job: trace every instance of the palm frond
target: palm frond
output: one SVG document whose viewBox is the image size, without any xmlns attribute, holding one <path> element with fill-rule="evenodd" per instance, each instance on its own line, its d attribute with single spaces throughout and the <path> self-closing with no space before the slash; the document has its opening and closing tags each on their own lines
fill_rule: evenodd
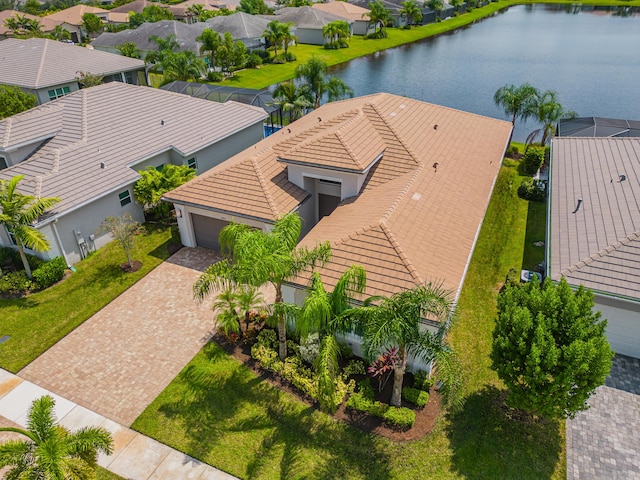
<svg viewBox="0 0 640 480">
<path fill-rule="evenodd" d="M 55 417 L 54 410 L 55 401 L 51 396 L 46 395 L 34 400 L 28 412 L 27 423 L 28 430 L 38 438 L 38 441 L 43 441 L 50 437 L 55 426 Z"/>
<path fill-rule="evenodd" d="M 318 274 L 315 272 L 312 276 L 312 282 L 296 322 L 296 326 L 301 337 L 305 337 L 312 333 L 321 332 L 326 328 L 332 317 L 332 312 L 327 293 L 322 283 Z"/>
<path fill-rule="evenodd" d="M 320 346 L 319 353 L 316 359 L 314 367 L 316 372 L 318 387 L 319 401 L 322 411 L 334 412 L 337 408 L 336 389 L 335 379 L 338 372 L 338 360 L 340 353 L 340 349 L 337 341 L 333 335 L 326 335 L 322 340 Z"/>
<path fill-rule="evenodd" d="M 234 285 L 234 283 L 231 266 L 229 260 L 225 259 L 209 266 L 200 276 L 193 287 L 193 296 L 196 301 L 201 302 L 211 293 L 215 290 L 221 288 L 226 288 Z"/>
<path fill-rule="evenodd" d="M 442 393 L 448 407 L 453 411 L 460 411 L 464 405 L 465 399 L 463 395 L 464 379 L 464 375 L 461 361 L 455 352 L 449 349 L 446 349 L 438 353 L 435 359 L 436 369 L 438 379 L 442 381 L 442 385 L 439 391 Z"/>
</svg>

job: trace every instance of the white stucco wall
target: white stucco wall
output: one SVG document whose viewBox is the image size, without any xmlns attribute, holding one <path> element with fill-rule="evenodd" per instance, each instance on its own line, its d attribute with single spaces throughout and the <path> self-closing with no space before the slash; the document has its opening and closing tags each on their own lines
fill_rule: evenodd
<svg viewBox="0 0 640 480">
<path fill-rule="evenodd" d="M 636 358 L 640 358 L 640 302 L 635 302 L 627 300 L 596 294 L 594 298 L 595 303 L 594 310 L 601 312 L 603 318 L 607 319 L 606 335 L 610 343 L 612 348 L 616 353 L 629 356 Z"/>
</svg>

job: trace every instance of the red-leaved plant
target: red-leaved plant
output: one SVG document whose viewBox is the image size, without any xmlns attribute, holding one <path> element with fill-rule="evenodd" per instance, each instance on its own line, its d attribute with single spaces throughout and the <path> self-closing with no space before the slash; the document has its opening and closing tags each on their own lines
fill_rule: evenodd
<svg viewBox="0 0 640 480">
<path fill-rule="evenodd" d="M 398 352 L 398 347 L 394 347 L 386 352 L 378 356 L 376 360 L 368 367 L 367 372 L 373 376 L 371 377 L 377 378 L 378 382 L 379 391 L 383 390 L 391 375 L 394 370 Z"/>
</svg>

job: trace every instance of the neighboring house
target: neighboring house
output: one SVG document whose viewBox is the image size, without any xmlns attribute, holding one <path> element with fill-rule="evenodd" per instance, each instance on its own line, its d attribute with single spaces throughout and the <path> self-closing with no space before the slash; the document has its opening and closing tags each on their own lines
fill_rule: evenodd
<svg viewBox="0 0 640 480">
<path fill-rule="evenodd" d="M 352 29 L 353 21 L 337 15 L 313 8 L 308 6 L 302 7 L 286 7 L 275 11 L 275 19 L 283 23 L 292 23 L 295 28 L 295 35 L 298 39 L 298 43 L 317 45 L 323 45 L 326 41 L 322 32 L 324 26 L 336 20 L 345 20 L 349 22 Z"/>
<path fill-rule="evenodd" d="M 325 3 L 314 3 L 313 8 L 339 16 L 354 22 L 353 23 L 353 35 L 366 35 L 374 32 L 375 29 L 373 24 L 369 21 L 368 16 L 371 10 L 343 1 L 336 0 Z"/>
<path fill-rule="evenodd" d="M 193 26 L 176 20 L 162 20 L 162 21 L 150 23 L 147 21 L 134 30 L 125 30 L 115 33 L 110 33 L 106 32 L 97 37 L 91 44 L 97 50 L 114 53 L 119 53 L 117 46 L 121 45 L 127 42 L 131 42 L 135 44 L 141 53 L 142 58 L 151 51 L 157 51 L 159 47 L 157 43 L 150 39 L 155 36 L 165 39 L 170 35 L 174 35 L 179 46 L 179 51 L 191 51 L 198 56 L 204 57 L 199 51 L 201 44 L 195 40 L 199 33 Z"/>
<path fill-rule="evenodd" d="M 0 84 L 19 86 L 23 91 L 35 94 L 40 104 L 51 101 L 73 92 L 80 88 L 76 77 L 80 71 L 103 76 L 106 83 L 114 81 L 133 84 L 144 83 L 144 61 L 98 51 L 43 38 L 32 38 L 27 40 L 9 39 L 0 42 Z"/>
<path fill-rule="evenodd" d="M 78 4 L 72 7 L 49 14 L 45 18 L 59 22 L 71 33 L 73 41 L 79 43 L 86 34 L 83 28 L 83 15 L 89 13 L 94 14 L 100 18 L 105 23 L 121 24 L 128 23 L 128 14 L 116 12 L 112 13 L 108 10 L 83 4 Z"/>
<path fill-rule="evenodd" d="M 133 185 L 140 176 L 137 172 L 149 166 L 158 168 L 165 164 L 189 165 L 199 173 L 207 170 L 257 142 L 263 137 L 262 122 L 266 115 L 262 109 L 233 102 L 222 104 L 146 87 L 128 85 L 116 82 L 80 90 L 55 101 L 0 121 L 0 157 L 7 168 L 0 170 L 0 179 L 9 179 L 18 174 L 26 175 L 20 186 L 22 193 L 45 197 L 60 197 L 62 201 L 34 225 L 50 240 L 51 249 L 42 255 L 46 258 L 62 255 L 70 265 L 111 240 L 110 234 L 98 233 L 99 226 L 106 217 L 130 214 L 138 221 L 144 221 L 142 206 L 133 198 Z M 9 246 L 13 243 L 4 228 L 0 228 L 0 245 Z"/>
<path fill-rule="evenodd" d="M 604 118 L 600 117 L 580 117 L 576 118 L 559 120 L 557 136 L 566 137 L 570 136 L 575 137 L 640 137 L 640 121 Z"/>
<path fill-rule="evenodd" d="M 192 9 L 194 5 L 198 5 L 202 6 L 203 10 L 216 11 L 226 7 L 229 10 L 235 10 L 235 5 L 230 4 L 217 0 L 186 0 L 188 1 L 168 6 L 169 10 L 173 13 L 175 19 L 191 24 L 192 23 L 197 23 L 198 19 L 193 16 Z"/>
<path fill-rule="evenodd" d="M 389 0 L 381 0 L 384 6 L 389 12 L 390 23 L 389 26 L 400 27 L 404 27 L 406 24 L 406 17 L 400 13 L 402 0 L 393 1 Z M 368 8 L 372 0 L 349 0 L 349 3 L 359 6 L 363 8 Z"/>
<path fill-rule="evenodd" d="M 204 28 L 209 28 L 219 33 L 223 36 L 225 32 L 229 32 L 234 40 L 242 41 L 249 51 L 257 49 L 264 49 L 265 45 L 265 40 L 263 34 L 270 20 L 262 16 L 252 15 L 242 12 L 237 12 L 231 15 L 213 17 L 205 22 L 194 25 L 198 32 L 198 36 Z"/>
<path fill-rule="evenodd" d="M 555 281 L 565 278 L 572 287 L 583 285 L 595 293 L 595 310 L 599 310 L 608 321 L 606 334 L 614 351 L 640 359 L 640 138 L 615 138 L 557 137 L 552 140 L 546 254 L 547 274 Z"/>
<path fill-rule="evenodd" d="M 36 16 L 13 10 L 4 10 L 0 12 L 0 40 L 14 36 L 11 30 L 5 26 L 5 20 L 13 18 L 17 15 L 32 20 L 37 20 L 39 23 L 44 34 L 48 34 L 52 33 L 57 25 L 61 25 L 62 22 L 55 21 L 45 17 Z"/>
<path fill-rule="evenodd" d="M 141 14 L 146 7 L 151 6 L 157 6 L 163 8 L 168 8 L 168 5 L 159 2 L 155 2 L 148 0 L 133 0 L 135 1 L 121 5 L 110 10 L 111 13 L 120 13 L 125 14 L 134 13 Z"/>
<path fill-rule="evenodd" d="M 320 270 L 327 291 L 333 288 L 338 277 L 352 264 L 361 264 L 367 271 L 367 295 L 389 295 L 428 281 L 440 281 L 458 297 L 512 129 L 510 123 L 389 94 L 382 93 L 327 104 L 165 196 L 176 205 L 182 244 L 217 249 L 219 233 L 232 219 L 267 231 L 279 217 L 296 210 L 304 221 L 301 245 L 310 247 L 329 240 L 333 251 L 330 263 Z M 284 287 L 286 301 L 301 303 L 306 293 L 307 275 Z"/>
</svg>

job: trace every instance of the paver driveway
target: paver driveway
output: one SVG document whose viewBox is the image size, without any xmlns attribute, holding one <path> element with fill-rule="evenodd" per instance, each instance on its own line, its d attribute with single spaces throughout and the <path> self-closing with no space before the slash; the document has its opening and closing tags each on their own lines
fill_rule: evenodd
<svg viewBox="0 0 640 480">
<path fill-rule="evenodd" d="M 590 409 L 578 414 L 575 419 L 567 421 L 566 427 L 567 449 L 567 480 L 589 480 L 612 479 L 629 480 L 640 479 L 640 360 L 622 356 L 616 356 L 610 377 L 607 378 L 606 385 L 598 388 L 596 394 L 589 399 Z"/>
<path fill-rule="evenodd" d="M 213 332 L 213 314 L 210 308 L 211 300 L 199 305 L 192 300 L 192 285 L 204 269 L 219 258 L 216 252 L 199 248 L 183 248 L 174 255 L 30 364 L 19 372 L 19 376 L 128 427 L 172 380 L 210 338 Z"/>
</svg>

